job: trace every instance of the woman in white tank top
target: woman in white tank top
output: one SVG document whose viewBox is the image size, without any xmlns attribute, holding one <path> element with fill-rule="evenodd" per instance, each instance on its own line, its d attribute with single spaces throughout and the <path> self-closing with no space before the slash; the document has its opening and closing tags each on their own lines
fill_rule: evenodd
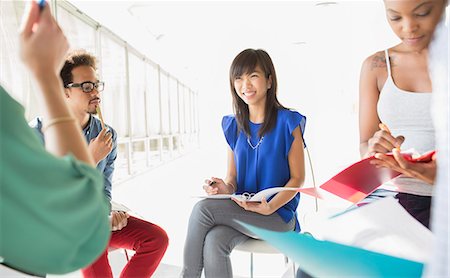
<svg viewBox="0 0 450 278">
<path fill-rule="evenodd" d="M 403 159 L 395 148 L 405 150 L 413 148 L 420 153 L 435 149 L 434 132 L 431 116 L 431 83 L 428 71 L 428 47 L 437 24 L 443 13 L 447 0 L 435 0 L 431 1 L 419 0 L 397 1 L 385 0 L 387 19 L 394 33 L 401 39 L 401 43 L 384 51 L 380 51 L 367 58 L 364 62 L 361 70 L 360 83 L 359 121 L 360 129 L 360 153 L 362 158 L 374 155 L 377 159 L 373 162 L 380 166 L 395 169 L 403 174 L 399 177 L 385 184 L 360 203 L 367 203 L 377 198 L 391 195 L 395 196 L 408 212 L 428 228 L 429 221 L 432 187 L 436 171 L 436 162 L 434 158 L 428 163 L 411 163 Z M 392 151 L 395 157 L 389 157 L 384 154 Z"/>
</svg>

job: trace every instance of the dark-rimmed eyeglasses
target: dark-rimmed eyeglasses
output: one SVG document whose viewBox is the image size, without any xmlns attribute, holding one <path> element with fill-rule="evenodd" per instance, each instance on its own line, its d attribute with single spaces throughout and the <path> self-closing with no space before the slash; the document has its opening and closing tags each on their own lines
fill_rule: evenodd
<svg viewBox="0 0 450 278">
<path fill-rule="evenodd" d="M 65 87 L 68 88 L 81 88 L 81 90 L 85 93 L 90 93 L 95 89 L 99 92 L 103 91 L 104 89 L 104 82 L 96 82 L 96 83 L 89 81 L 84 81 L 86 82 L 78 83 L 71 83 L 66 85 Z"/>
</svg>

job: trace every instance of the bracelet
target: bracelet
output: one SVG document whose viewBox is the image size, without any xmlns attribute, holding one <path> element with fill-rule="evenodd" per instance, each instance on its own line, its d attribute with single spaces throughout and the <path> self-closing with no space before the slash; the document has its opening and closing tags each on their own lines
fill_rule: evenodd
<svg viewBox="0 0 450 278">
<path fill-rule="evenodd" d="M 227 187 L 228 186 L 232 187 L 232 190 L 235 192 L 237 189 L 237 185 L 236 187 L 233 183 L 229 182 L 231 183 L 227 183 Z"/>
<path fill-rule="evenodd" d="M 61 123 L 70 122 L 74 122 L 77 120 L 73 117 L 71 116 L 68 116 L 64 117 L 58 117 L 51 120 L 43 126 L 42 131 L 45 132 L 48 128 L 52 126 Z"/>
</svg>

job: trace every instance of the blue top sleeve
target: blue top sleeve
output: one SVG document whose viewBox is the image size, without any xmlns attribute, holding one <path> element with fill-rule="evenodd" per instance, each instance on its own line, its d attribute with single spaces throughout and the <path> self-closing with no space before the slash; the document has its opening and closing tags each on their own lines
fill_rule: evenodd
<svg viewBox="0 0 450 278">
<path fill-rule="evenodd" d="M 306 122 L 306 117 L 295 111 L 290 111 L 290 113 L 286 113 L 287 118 L 286 116 L 287 127 L 285 135 L 286 144 L 285 155 L 287 156 L 289 152 L 293 142 L 294 138 L 292 134 L 295 129 L 295 128 L 300 127 L 300 130 L 303 142 L 305 147 L 306 147 L 306 143 L 305 143 L 303 135 L 304 135 Z"/>
<path fill-rule="evenodd" d="M 227 142 L 232 150 L 234 150 L 236 143 L 238 135 L 237 123 L 235 117 L 231 115 L 228 115 L 223 117 L 222 122 L 222 128 Z"/>
</svg>

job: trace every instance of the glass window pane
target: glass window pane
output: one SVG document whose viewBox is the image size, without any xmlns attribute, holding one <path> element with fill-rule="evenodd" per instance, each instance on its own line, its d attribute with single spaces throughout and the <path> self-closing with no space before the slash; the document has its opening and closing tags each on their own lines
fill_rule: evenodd
<svg viewBox="0 0 450 278">
<path fill-rule="evenodd" d="M 171 145 L 172 144 L 171 137 L 167 136 L 162 138 L 162 155 L 165 159 L 170 157 Z"/>
<path fill-rule="evenodd" d="M 67 38 L 70 43 L 70 50 L 80 49 L 84 49 L 93 54 L 97 53 L 96 52 L 95 42 L 96 32 L 95 28 L 84 22 L 80 19 L 72 14 L 68 11 L 62 7 L 58 6 L 57 15 L 58 22 L 67 37 Z"/>
<path fill-rule="evenodd" d="M 172 137 L 173 141 L 172 146 L 173 144 L 173 150 L 179 153 L 181 150 L 181 142 L 180 135 L 176 135 Z"/>
<path fill-rule="evenodd" d="M 161 104 L 162 130 L 162 134 L 169 134 L 170 130 L 169 111 L 169 96 L 168 87 L 169 83 L 167 74 L 162 72 L 161 72 L 160 76 L 161 96 Z"/>
<path fill-rule="evenodd" d="M 189 133 L 192 131 L 191 128 L 191 118 L 190 120 L 191 112 L 191 97 L 190 90 L 188 89 L 184 91 L 184 105 L 185 103 L 184 115 L 186 128 L 186 132 Z"/>
<path fill-rule="evenodd" d="M 179 89 L 179 112 L 180 116 L 179 119 L 180 129 L 180 133 L 185 133 L 185 116 L 184 112 L 185 108 L 184 104 L 185 98 L 184 92 L 186 89 L 186 87 L 185 86 L 180 84 Z"/>
<path fill-rule="evenodd" d="M 190 114 L 189 117 L 190 122 L 191 120 L 191 131 L 192 133 L 195 132 L 195 100 L 195 96 L 193 91 L 191 91 L 190 90 L 189 95 L 191 106 L 189 110 Z"/>
<path fill-rule="evenodd" d="M 116 181 L 124 178 L 128 176 L 129 175 L 128 170 L 128 143 L 119 143 L 117 147 L 117 157 L 114 165 L 115 167 L 113 177 L 113 181 Z"/>
<path fill-rule="evenodd" d="M 194 132 L 198 132 L 199 128 L 198 123 L 198 95 L 197 93 L 193 93 L 193 100 L 194 98 L 193 105 L 193 116 Z"/>
<path fill-rule="evenodd" d="M 29 82 L 28 75 L 24 74 L 26 71 L 19 57 L 19 29 L 26 2 L 18 1 L 0 1 L 1 16 L 0 21 L 0 82 L 11 95 L 24 106 L 28 106 L 26 102 Z"/>
<path fill-rule="evenodd" d="M 132 142 L 132 169 L 133 173 L 141 172 L 141 171 L 145 170 L 145 169 L 147 165 L 147 159 L 145 141 L 141 140 L 139 141 Z"/>
<path fill-rule="evenodd" d="M 154 166 L 161 163 L 161 148 L 162 142 L 161 138 L 151 138 L 149 141 L 149 154 L 150 158 L 148 159 L 150 160 L 149 162 L 151 166 Z"/>
<path fill-rule="evenodd" d="M 120 138 L 129 136 L 128 125 L 128 98 L 126 90 L 126 73 L 125 48 L 103 33 L 101 35 L 101 66 L 102 78 L 105 83 L 105 88 L 101 95 L 104 111 L 103 115 L 106 122 L 116 129 Z"/>
<path fill-rule="evenodd" d="M 179 118 L 178 111 L 179 110 L 178 103 L 178 83 L 176 79 L 172 77 L 170 77 L 169 89 L 170 97 L 170 111 L 171 129 L 171 133 L 174 134 L 179 133 L 178 116 Z"/>
<path fill-rule="evenodd" d="M 146 136 L 146 128 L 145 119 L 146 115 L 145 110 L 145 65 L 144 61 L 133 54 L 129 52 L 129 73 L 131 109 L 131 120 L 132 136 L 133 138 Z"/>
<path fill-rule="evenodd" d="M 159 85 L 159 76 L 157 67 L 153 66 L 154 65 L 147 64 L 146 69 L 147 69 L 146 73 L 147 81 L 147 108 L 148 118 L 147 122 L 148 124 L 149 134 L 152 135 L 160 134 L 160 108 Z"/>
</svg>

